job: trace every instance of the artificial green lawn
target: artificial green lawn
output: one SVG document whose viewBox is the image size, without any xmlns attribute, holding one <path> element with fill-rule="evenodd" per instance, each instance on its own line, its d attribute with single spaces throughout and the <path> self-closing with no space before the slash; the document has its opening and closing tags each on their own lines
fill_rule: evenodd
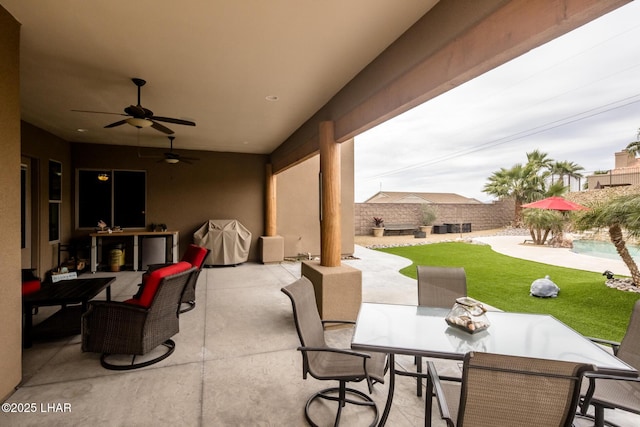
<svg viewBox="0 0 640 427">
<path fill-rule="evenodd" d="M 379 250 L 404 257 L 413 261 L 412 265 L 401 270 L 402 274 L 416 279 L 416 265 L 464 267 L 466 273 L 468 295 L 478 300 L 505 311 L 550 314 L 584 335 L 619 341 L 624 336 L 634 302 L 640 298 L 640 294 L 620 291 L 604 286 L 605 278 L 602 274 L 554 266 L 510 257 L 495 252 L 487 245 L 454 242 L 380 249 Z M 551 280 L 559 286 L 560 292 L 558 298 L 539 298 L 530 296 L 529 291 L 532 282 L 549 274 Z"/>
</svg>

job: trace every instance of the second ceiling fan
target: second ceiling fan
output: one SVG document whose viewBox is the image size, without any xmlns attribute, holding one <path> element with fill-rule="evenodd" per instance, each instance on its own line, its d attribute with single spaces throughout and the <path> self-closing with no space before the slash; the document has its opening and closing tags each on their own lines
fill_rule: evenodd
<svg viewBox="0 0 640 427">
<path fill-rule="evenodd" d="M 185 157 L 173 152 L 173 140 L 176 138 L 173 136 L 168 136 L 170 143 L 170 151 L 164 153 L 164 158 L 157 162 L 165 162 L 170 164 L 174 164 L 182 162 L 189 164 L 193 164 L 190 162 L 200 160 L 197 158 Z"/>
<path fill-rule="evenodd" d="M 137 87 L 138 93 L 137 105 L 130 105 L 124 109 L 125 114 L 83 110 L 72 110 L 78 112 L 82 112 L 106 114 L 114 114 L 128 117 L 105 126 L 105 128 L 113 128 L 125 124 L 129 124 L 137 128 L 152 127 L 157 130 L 169 135 L 174 134 L 174 131 L 163 125 L 157 122 L 163 122 L 191 126 L 195 126 L 195 122 L 181 119 L 159 116 L 154 115 L 153 111 L 143 107 L 141 104 L 141 87 L 147 84 L 145 80 L 138 78 L 132 78 L 131 80 Z"/>
</svg>

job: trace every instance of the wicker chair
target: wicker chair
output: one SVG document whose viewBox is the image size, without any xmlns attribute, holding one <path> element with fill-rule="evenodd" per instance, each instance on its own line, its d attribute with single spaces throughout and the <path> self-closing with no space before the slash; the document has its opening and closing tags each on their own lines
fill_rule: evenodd
<svg viewBox="0 0 640 427">
<path fill-rule="evenodd" d="M 417 266 L 418 302 L 418 306 L 423 306 L 447 308 L 452 308 L 455 303 L 457 298 L 467 296 L 466 275 L 464 268 L 449 267 Z M 422 374 L 422 358 L 416 355 L 415 360 L 418 374 Z M 422 396 L 422 378 L 418 375 L 417 382 L 417 396 Z M 449 377 L 446 379 L 450 380 L 453 378 Z"/>
<path fill-rule="evenodd" d="M 180 261 L 188 262 L 194 267 L 198 269 L 197 273 L 193 275 L 187 285 L 181 302 L 182 306 L 179 313 L 184 313 L 194 309 L 196 304 L 195 301 L 195 291 L 198 278 L 205 261 L 211 250 L 194 244 L 190 244 Z M 142 288 L 149 274 L 154 271 L 172 264 L 170 263 L 163 263 L 159 264 L 152 264 L 148 265 L 147 270 L 143 275 Z"/>
<path fill-rule="evenodd" d="M 103 367 L 114 370 L 127 370 L 151 365 L 167 358 L 175 349 L 175 342 L 171 339 L 179 330 L 179 310 L 181 297 L 188 282 L 198 270 L 186 262 L 182 262 L 154 271 L 146 282 L 145 290 L 139 299 L 131 299 L 123 302 L 111 301 L 90 301 L 88 309 L 82 316 L 82 351 L 102 353 L 100 361 Z M 147 354 L 161 345 L 165 347 L 159 356 L 136 364 L 136 357 Z M 118 363 L 125 354 L 132 358 L 130 363 Z"/>
<path fill-rule="evenodd" d="M 640 414 L 640 377 L 618 377 L 595 372 L 587 374 L 588 386 L 583 385 L 583 391 L 584 395 L 581 407 L 581 414 L 586 416 L 589 405 L 594 405 L 595 426 L 600 427 L 606 424 L 604 413 L 604 409 L 621 409 L 628 412 Z M 590 338 L 595 342 L 611 346 L 615 355 L 628 364 L 640 371 L 640 299 L 634 306 L 625 336 L 620 343 L 594 338 Z"/>
<path fill-rule="evenodd" d="M 378 420 L 378 410 L 371 397 L 358 390 L 347 388 L 345 383 L 366 380 L 371 394 L 374 382 L 384 382 L 386 355 L 379 353 L 362 353 L 347 349 L 340 349 L 327 346 L 324 335 L 324 324 L 329 323 L 354 323 L 346 321 L 322 321 L 318 313 L 313 285 L 305 276 L 281 290 L 291 299 L 295 323 L 301 346 L 297 349 L 302 352 L 303 366 L 303 378 L 306 379 L 308 374 L 319 380 L 334 380 L 339 381 L 339 387 L 327 388 L 311 396 L 308 400 L 305 407 L 305 416 L 310 425 L 317 426 L 312 420 L 309 411 L 311 405 L 314 400 L 319 398 L 339 402 L 334 426 L 339 425 L 342 408 L 348 403 L 372 408 L 376 416 L 371 426 L 377 425 Z"/>
<path fill-rule="evenodd" d="M 459 425 L 480 426 L 571 426 L 579 400 L 580 384 L 584 372 L 595 368 L 591 365 L 569 362 L 501 355 L 488 353 L 470 352 L 465 357 L 463 367 L 462 382 L 441 382 L 432 362 L 427 363 L 429 373 L 440 409 L 441 418 L 446 421 L 448 427 Z M 429 416 L 430 399 L 427 399 L 427 416 Z"/>
</svg>

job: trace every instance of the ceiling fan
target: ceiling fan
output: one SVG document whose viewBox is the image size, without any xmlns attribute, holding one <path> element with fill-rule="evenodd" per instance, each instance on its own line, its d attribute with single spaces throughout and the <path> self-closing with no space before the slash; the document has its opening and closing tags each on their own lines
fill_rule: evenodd
<svg viewBox="0 0 640 427">
<path fill-rule="evenodd" d="M 173 152 L 173 140 L 176 138 L 173 136 L 168 136 L 170 143 L 170 151 L 164 153 L 164 158 L 157 162 L 165 162 L 170 164 L 174 164 L 182 162 L 189 164 L 193 164 L 190 162 L 199 160 L 198 158 L 186 157 L 181 156 L 178 154 Z"/>
<path fill-rule="evenodd" d="M 157 122 L 164 122 L 182 125 L 195 126 L 195 122 L 191 121 L 167 117 L 155 116 L 152 111 L 141 106 L 141 87 L 147 84 L 145 80 L 138 78 L 131 78 L 132 82 L 137 86 L 138 92 L 138 100 L 137 105 L 131 105 L 123 110 L 126 114 L 120 113 L 102 112 L 98 111 L 76 110 L 71 111 L 80 112 L 106 114 L 111 114 L 124 116 L 128 118 L 106 125 L 105 128 L 113 128 L 125 124 L 129 124 L 137 128 L 152 127 L 157 130 L 169 135 L 174 134 L 174 131 L 163 125 Z"/>
</svg>

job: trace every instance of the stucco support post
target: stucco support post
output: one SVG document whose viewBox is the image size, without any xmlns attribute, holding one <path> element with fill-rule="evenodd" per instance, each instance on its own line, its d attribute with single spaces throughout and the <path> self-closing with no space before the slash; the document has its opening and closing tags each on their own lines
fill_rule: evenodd
<svg viewBox="0 0 640 427">
<path fill-rule="evenodd" d="M 334 139 L 334 121 L 322 121 L 319 126 L 320 172 L 320 210 L 321 252 L 320 261 L 303 261 L 301 267 L 302 275 L 310 279 L 313 284 L 319 313 L 322 319 L 338 319 L 355 321 L 362 301 L 362 272 L 348 265 L 341 265 L 341 168 L 340 145 Z"/>
<path fill-rule="evenodd" d="M 273 174 L 271 164 L 267 164 L 266 166 L 265 213 L 265 236 L 275 236 L 277 232 L 277 200 L 276 196 L 277 186 L 277 180 L 276 175 Z"/>
<path fill-rule="evenodd" d="M 273 173 L 272 164 L 267 164 L 265 168 L 265 235 L 260 237 L 260 244 L 261 258 L 263 263 L 274 263 L 284 261 L 284 241 L 283 237 L 277 235 L 277 181 L 276 177 Z"/>
<path fill-rule="evenodd" d="M 341 265 L 341 176 L 340 145 L 334 140 L 334 121 L 322 121 L 319 126 L 320 169 L 321 191 L 320 197 L 321 211 L 321 248 L 320 265 L 328 267 L 336 267 Z"/>
</svg>

